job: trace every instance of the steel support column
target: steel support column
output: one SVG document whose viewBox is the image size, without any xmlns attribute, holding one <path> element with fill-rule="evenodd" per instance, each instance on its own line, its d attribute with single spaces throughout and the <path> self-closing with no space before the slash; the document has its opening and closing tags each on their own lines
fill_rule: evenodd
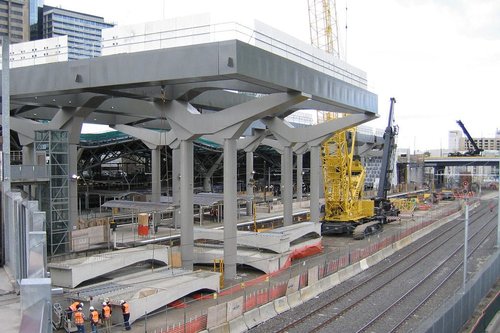
<svg viewBox="0 0 500 333">
<path fill-rule="evenodd" d="M 320 166 L 320 146 L 312 146 L 310 149 L 310 220 L 313 222 L 320 222 L 320 205 L 319 201 L 320 193 L 320 177 L 322 174 Z"/>
<path fill-rule="evenodd" d="M 174 221 L 174 225 L 176 229 L 178 228 L 180 219 L 180 151 L 179 147 L 172 148 L 172 195 L 173 203 L 175 208 L 173 216 Z"/>
<path fill-rule="evenodd" d="M 282 191 L 282 195 L 284 218 L 284 226 L 289 226 L 293 224 L 293 170 L 292 163 L 293 155 L 291 146 L 285 146 L 284 151 L 282 156 L 282 160 L 283 164 L 281 169 L 282 175 L 282 182 L 283 186 Z"/>
<path fill-rule="evenodd" d="M 224 175 L 224 257 L 224 279 L 232 279 L 236 278 L 237 250 L 237 164 L 237 158 L 236 139 L 224 139 L 224 159 L 223 163 Z"/>
<path fill-rule="evenodd" d="M 69 197 L 68 203 L 69 213 L 68 234 L 70 234 L 74 227 L 74 224 L 78 222 L 79 218 L 78 201 L 78 190 L 77 173 L 78 153 L 77 144 L 68 144 L 68 174 L 70 178 L 68 185 Z M 69 249 L 66 250 L 69 251 Z"/>
<path fill-rule="evenodd" d="M 296 167 L 296 177 L 297 181 L 296 183 L 297 187 L 296 191 L 297 195 L 297 200 L 298 202 L 302 201 L 303 191 L 302 193 L 303 181 L 303 154 L 296 154 L 296 162 L 297 160 Z"/>
<path fill-rule="evenodd" d="M 152 184 L 152 193 L 151 202 L 159 203 L 161 194 L 161 182 L 160 178 L 161 168 L 160 164 L 161 162 L 161 146 L 157 146 L 155 149 L 151 149 L 151 162 Z M 155 230 L 154 226 L 155 227 L 159 225 L 160 221 L 160 212 L 153 212 L 153 230 Z"/>
<path fill-rule="evenodd" d="M 248 152 L 246 152 L 246 184 L 247 202 L 247 206 L 246 210 L 247 212 L 247 216 L 249 216 L 253 214 L 253 206 L 252 202 L 254 199 L 254 178 L 253 161 L 254 155 L 252 151 Z"/>
<path fill-rule="evenodd" d="M 180 169 L 180 194 L 181 228 L 181 247 L 182 267 L 188 270 L 192 270 L 194 261 L 194 248 L 193 203 L 193 142 L 189 140 L 182 140 L 180 144 L 180 165 L 182 166 Z"/>
</svg>

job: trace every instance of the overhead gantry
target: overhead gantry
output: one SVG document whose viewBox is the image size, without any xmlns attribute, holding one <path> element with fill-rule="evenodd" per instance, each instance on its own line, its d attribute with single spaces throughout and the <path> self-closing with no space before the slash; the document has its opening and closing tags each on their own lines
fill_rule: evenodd
<svg viewBox="0 0 500 333">
<path fill-rule="evenodd" d="M 236 277 L 236 158 L 237 140 L 254 121 L 263 120 L 283 148 L 285 220 L 288 225 L 291 220 L 291 154 L 293 149 L 302 153 L 306 142 L 312 154 L 311 163 L 317 163 L 318 172 L 311 172 L 311 187 L 318 191 L 311 196 L 312 204 L 319 206 L 319 144 L 330 133 L 374 119 L 377 114 L 377 96 L 363 88 L 351 84 L 300 63 L 238 40 L 223 41 L 125 54 L 118 54 L 83 60 L 12 69 L 10 73 L 10 88 L 12 129 L 19 133 L 24 145 L 28 145 L 36 128 L 68 130 L 71 144 L 70 169 L 76 173 L 76 148 L 81 130 L 81 123 L 107 124 L 143 140 L 152 151 L 153 178 L 153 201 L 159 200 L 159 161 L 159 146 L 168 145 L 173 149 L 173 192 L 179 208 L 176 215 L 180 215 L 182 260 L 184 269 L 192 267 L 193 225 L 192 221 L 193 169 L 193 140 L 201 136 L 209 135 L 222 139 L 224 150 L 224 203 L 225 243 L 224 247 L 225 277 L 230 279 Z M 321 124 L 309 129 L 291 129 L 280 120 L 297 110 L 316 109 L 350 114 L 330 124 Z M 72 229 L 77 217 L 76 185 L 71 185 L 69 204 L 71 219 L 67 232 Z M 245 151 L 252 152 L 256 147 L 248 144 Z M 26 163 L 37 163 L 27 156 Z M 146 132 L 137 129 L 156 129 Z M 250 165 L 246 173 L 253 171 Z M 313 206 L 311 213 L 316 214 Z"/>
</svg>

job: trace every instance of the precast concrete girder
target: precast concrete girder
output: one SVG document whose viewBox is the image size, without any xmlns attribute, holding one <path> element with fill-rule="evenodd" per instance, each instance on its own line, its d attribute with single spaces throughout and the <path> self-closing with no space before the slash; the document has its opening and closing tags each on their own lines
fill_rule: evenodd
<svg viewBox="0 0 500 333">
<path fill-rule="evenodd" d="M 230 137 L 235 138 L 239 137 L 246 128 L 254 121 L 277 113 L 282 112 L 291 106 L 301 102 L 309 98 L 307 95 L 299 93 L 277 93 L 248 101 L 244 103 L 210 114 L 201 114 L 193 107 L 188 103 L 177 101 L 169 101 L 165 103 L 154 103 L 161 110 L 165 110 L 165 114 L 180 139 L 194 139 L 202 135 L 218 133 L 221 137 L 228 138 Z"/>
<path fill-rule="evenodd" d="M 126 125 L 115 125 L 111 127 L 123 133 L 127 134 L 136 138 L 142 141 L 151 149 L 155 149 L 156 146 L 163 146 L 167 145 L 169 146 L 178 139 L 175 134 L 172 130 L 167 132 L 168 131 L 161 131 L 163 132 L 153 130 Z"/>
<path fill-rule="evenodd" d="M 45 124 L 40 123 L 27 119 L 14 117 L 10 117 L 11 130 L 17 132 L 19 137 L 20 143 L 24 146 L 33 143 L 35 135 L 34 136 L 35 131 L 45 129 Z"/>
<path fill-rule="evenodd" d="M 270 119 L 264 119 L 263 121 L 275 136 L 278 140 L 282 140 L 286 142 L 296 143 L 301 142 L 306 142 L 312 145 L 321 143 L 335 133 L 346 129 L 354 127 L 369 121 L 375 119 L 376 115 L 364 114 L 356 114 L 308 127 L 300 128 L 294 128 L 287 122 L 275 117 Z"/>
<path fill-rule="evenodd" d="M 211 192 L 212 188 L 211 187 L 210 180 L 213 175 L 218 168 L 223 159 L 224 154 L 222 153 L 212 165 L 206 173 L 205 172 L 204 179 L 204 191 L 209 192 Z"/>
<path fill-rule="evenodd" d="M 270 147 L 277 151 L 280 154 L 284 153 L 283 152 L 283 147 L 279 141 L 277 140 L 272 139 L 268 138 L 264 138 L 261 143 L 263 145 L 269 146 Z"/>
<path fill-rule="evenodd" d="M 293 149 L 294 153 L 299 154 L 304 154 L 309 150 L 309 146 L 307 143 L 303 142 L 297 142 L 293 147 Z"/>
</svg>

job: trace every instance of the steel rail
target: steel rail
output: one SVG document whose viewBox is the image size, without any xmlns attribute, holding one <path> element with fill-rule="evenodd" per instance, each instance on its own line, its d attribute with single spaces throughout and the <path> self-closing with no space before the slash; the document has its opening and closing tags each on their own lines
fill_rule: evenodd
<svg viewBox="0 0 500 333">
<path fill-rule="evenodd" d="M 410 257 L 429 245 L 431 243 L 438 240 L 451 230 L 459 227 L 459 230 L 456 231 L 437 246 L 432 248 L 429 252 L 412 264 L 414 265 L 421 261 L 431 254 L 432 254 L 434 250 L 438 248 L 463 231 L 463 227 L 461 223 L 458 219 L 452 225 L 446 228 L 443 232 L 420 245 L 414 250 L 408 254 L 392 263 L 382 271 L 362 281 L 332 300 L 318 308 L 311 311 L 305 315 L 282 328 L 277 332 L 282 333 L 287 332 L 298 324 L 305 322 L 308 319 L 316 315 L 317 312 L 325 309 L 338 302 L 355 291 L 361 286 L 388 272 L 403 261 L 405 261 Z M 321 324 L 313 329 L 313 331 L 325 326 L 360 303 L 364 299 L 384 287 L 386 285 L 382 284 L 381 286 L 371 291 L 371 293 L 364 297 L 359 301 L 344 309 L 335 315 L 332 320 L 328 319 L 325 324 Z M 475 218 L 470 224 L 474 223 L 480 219 L 486 213 L 482 213 L 479 217 Z M 479 213 L 473 214 L 478 215 Z"/>
<path fill-rule="evenodd" d="M 420 287 L 439 270 L 460 251 L 463 249 L 464 245 L 459 245 L 446 259 L 442 261 L 440 265 L 435 268 L 430 272 L 415 285 L 375 317 L 361 328 L 356 331 L 356 333 L 362 332 L 383 317 L 394 307 Z M 463 263 L 461 262 L 453 268 L 450 273 L 445 276 L 441 281 L 424 299 L 406 315 L 404 319 L 400 322 L 388 332 L 394 332 L 415 312 L 440 288 L 453 277 L 458 270 L 463 267 Z M 468 255 L 469 257 L 482 245 L 484 241 L 495 228 L 494 226 L 488 232 L 472 250 Z M 489 220 L 486 224 L 473 235 L 467 239 L 470 240 L 476 236 L 490 224 L 491 220 Z"/>
</svg>

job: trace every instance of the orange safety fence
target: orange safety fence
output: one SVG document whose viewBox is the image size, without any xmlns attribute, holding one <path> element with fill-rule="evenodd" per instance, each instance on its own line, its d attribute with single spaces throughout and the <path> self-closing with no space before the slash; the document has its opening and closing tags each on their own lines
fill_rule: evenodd
<svg viewBox="0 0 500 333">
<path fill-rule="evenodd" d="M 321 241 L 320 239 L 317 243 L 309 245 L 293 250 L 289 257 L 291 258 L 289 259 L 299 259 L 314 255 L 322 252 L 323 248 Z"/>
<path fill-rule="evenodd" d="M 200 332 L 207 329 L 207 315 L 202 315 L 191 320 L 186 323 L 182 324 L 175 325 L 171 327 L 161 331 L 163 333 L 195 333 Z"/>
</svg>

